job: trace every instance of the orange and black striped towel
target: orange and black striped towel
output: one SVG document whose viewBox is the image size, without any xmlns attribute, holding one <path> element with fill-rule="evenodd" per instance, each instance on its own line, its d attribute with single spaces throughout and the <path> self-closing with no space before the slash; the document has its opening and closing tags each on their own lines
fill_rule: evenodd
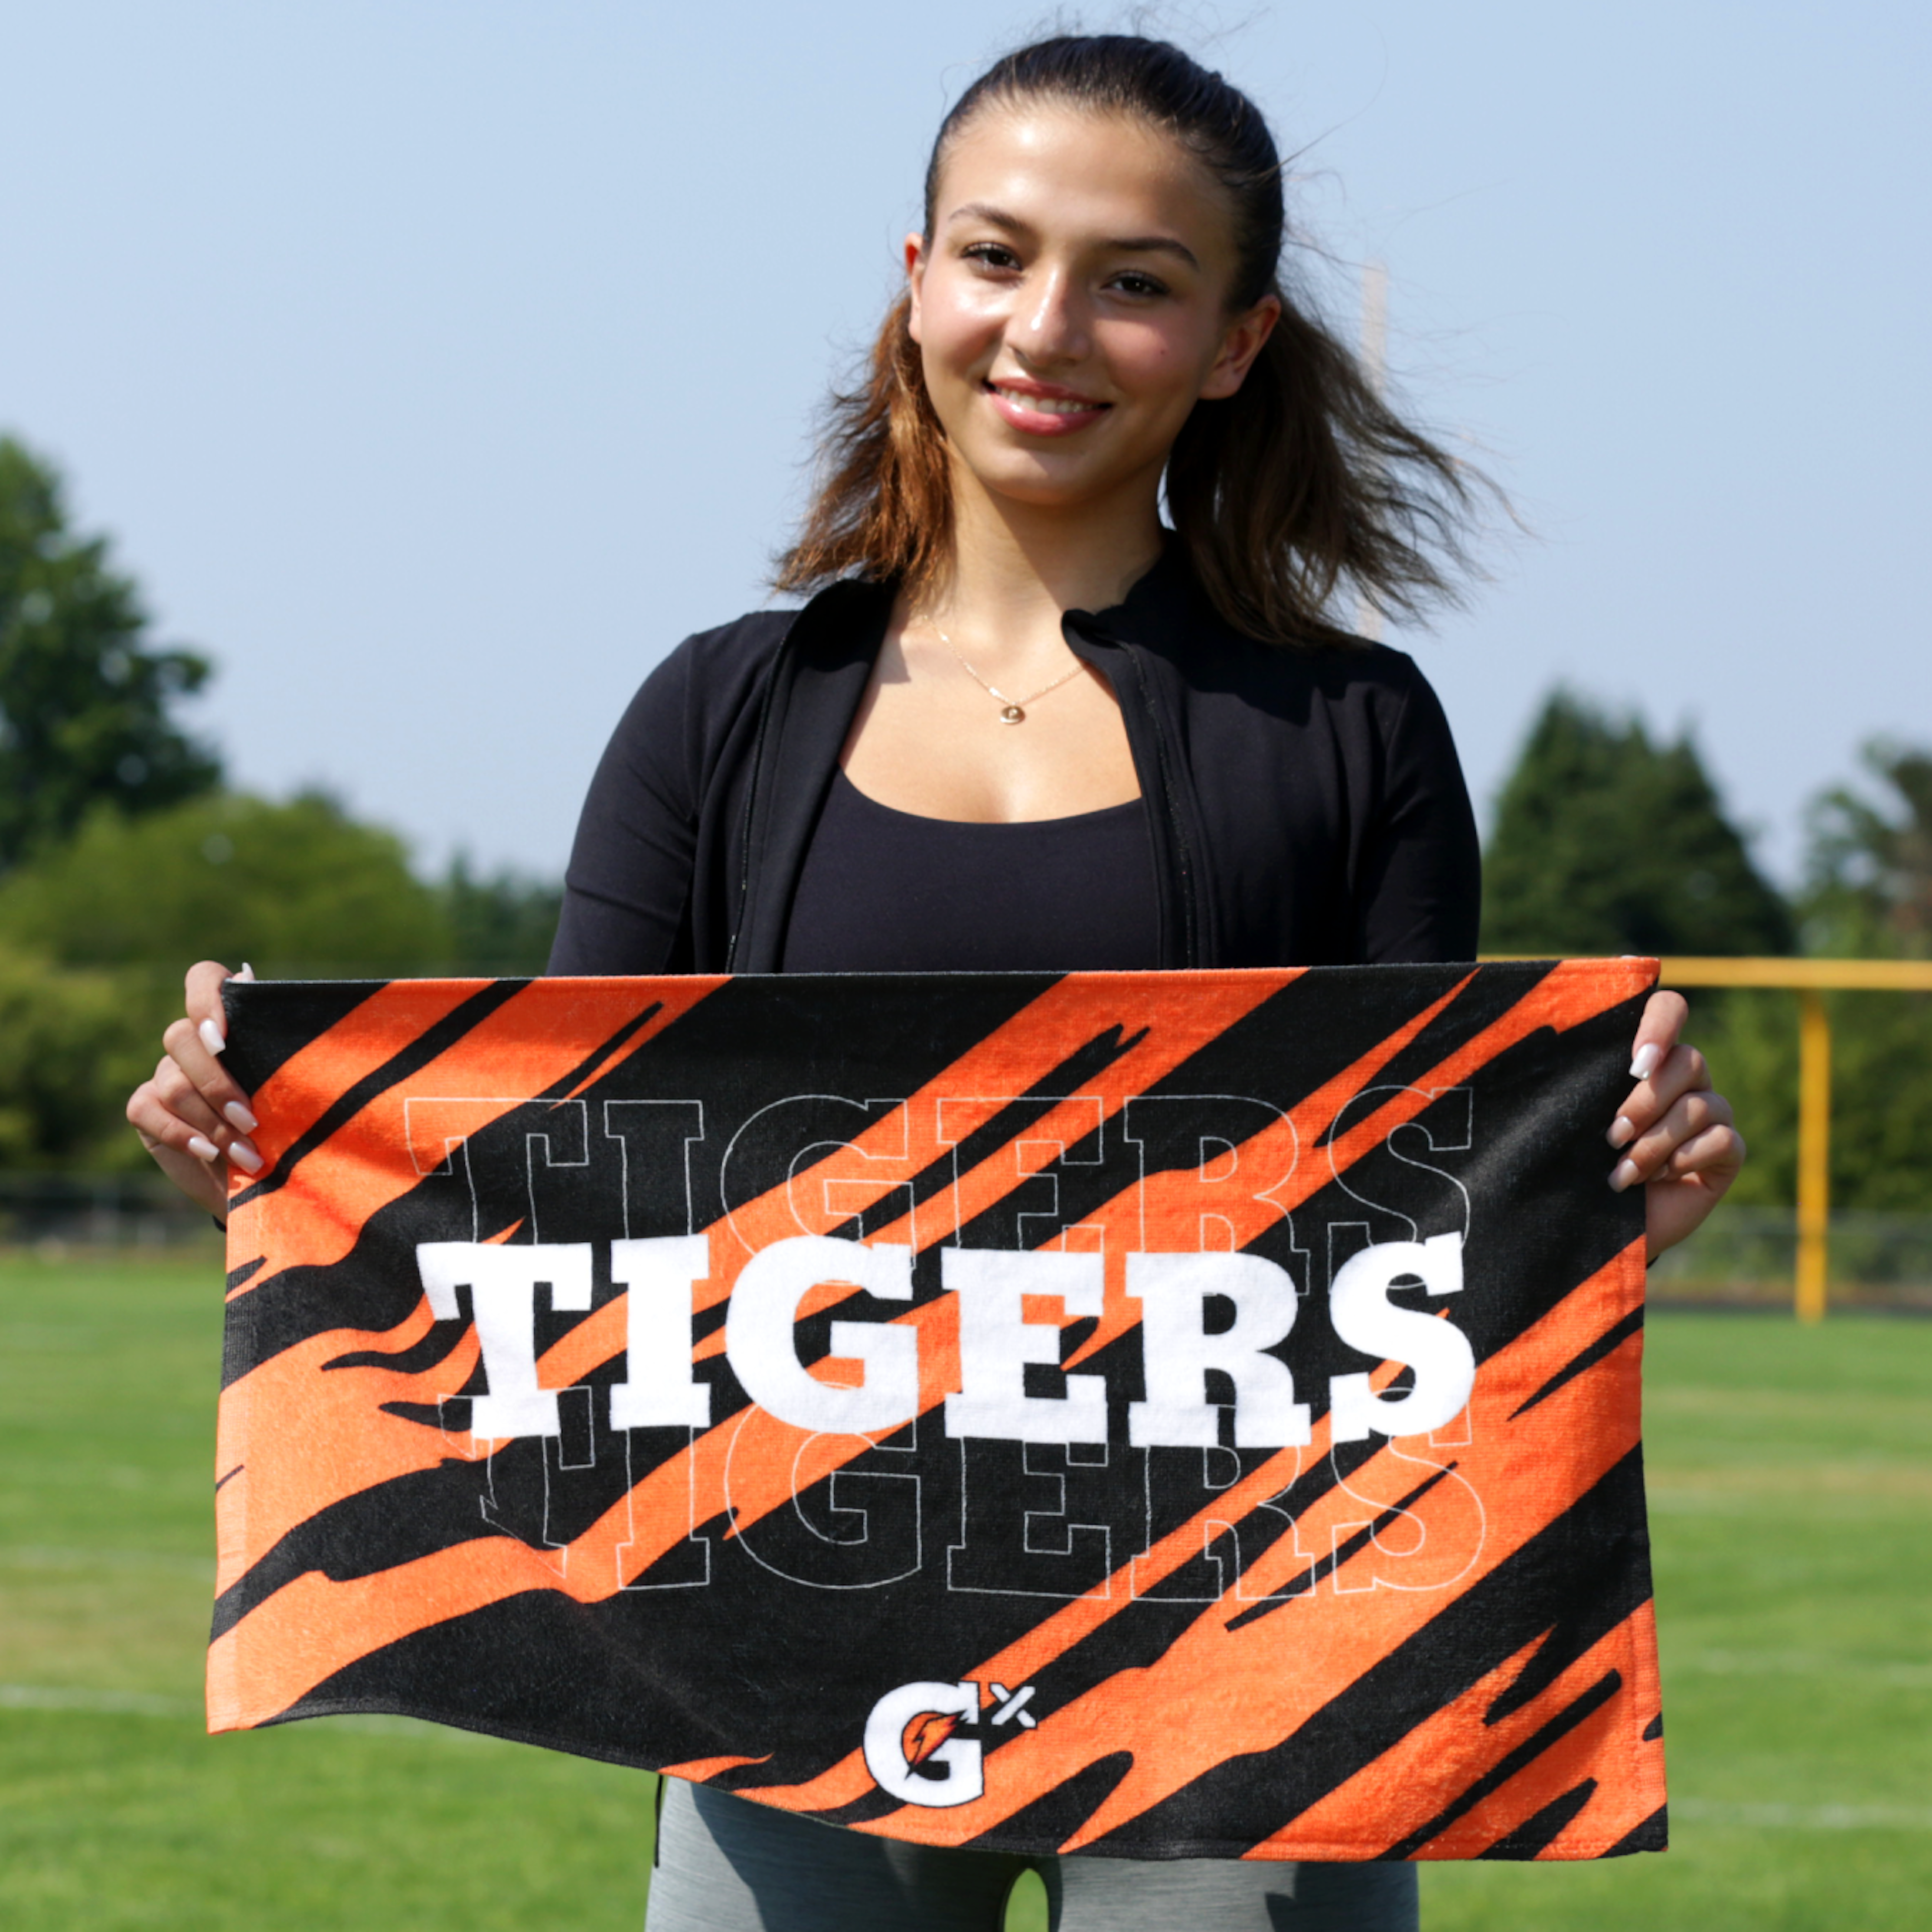
<svg viewBox="0 0 1932 1932">
<path fill-rule="evenodd" d="M 233 1192 L 209 1721 L 218 1730 L 337 1712 L 398 1712 L 651 1768 L 862 1830 L 944 1845 L 1149 1858 L 1589 1858 L 1664 1846 L 1664 1760 L 1640 1452 L 1642 1204 L 1607 1189 L 1605 1141 L 1654 962 L 1268 971 L 230 985 L 230 1065 L 256 1096 L 266 1171 Z"/>
</svg>

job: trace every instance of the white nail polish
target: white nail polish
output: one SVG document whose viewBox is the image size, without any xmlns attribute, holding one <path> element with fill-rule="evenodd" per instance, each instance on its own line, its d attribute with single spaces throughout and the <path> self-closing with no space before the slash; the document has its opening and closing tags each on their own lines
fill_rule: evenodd
<svg viewBox="0 0 1932 1932">
<path fill-rule="evenodd" d="M 1634 1138 L 1636 1131 L 1631 1121 L 1626 1117 L 1619 1116 L 1616 1120 L 1606 1137 L 1610 1144 L 1615 1148 L 1621 1148 Z"/>
<path fill-rule="evenodd" d="M 252 1133 L 259 1126 L 259 1122 L 247 1107 L 238 1102 L 228 1103 L 222 1108 L 224 1115 L 232 1126 L 244 1134 Z"/>
<path fill-rule="evenodd" d="M 244 961 L 244 965 L 238 973 L 233 976 L 238 982 L 253 982 L 256 979 L 254 970 L 250 964 Z"/>
<path fill-rule="evenodd" d="M 1627 1159 L 1618 1162 L 1612 1170 L 1609 1178 L 1609 1184 L 1612 1191 L 1623 1192 L 1638 1179 L 1638 1171 L 1632 1161 Z"/>
<path fill-rule="evenodd" d="M 231 1143 L 227 1150 L 230 1158 L 251 1174 L 260 1172 L 264 1164 L 262 1156 L 246 1139 L 237 1139 Z"/>
<path fill-rule="evenodd" d="M 197 1158 L 206 1162 L 211 1162 L 218 1158 L 219 1150 L 214 1145 L 203 1137 L 197 1134 L 190 1136 L 188 1144 L 188 1150 Z"/>
<path fill-rule="evenodd" d="M 226 1040 L 220 1030 L 212 1020 L 205 1019 L 200 1024 L 197 1030 L 202 1043 L 210 1054 L 218 1056 L 225 1052 Z"/>
<path fill-rule="evenodd" d="M 1647 1043 L 1636 1052 L 1630 1070 L 1632 1078 L 1640 1080 L 1647 1079 L 1655 1071 L 1661 1057 L 1660 1048 L 1654 1043 Z"/>
</svg>

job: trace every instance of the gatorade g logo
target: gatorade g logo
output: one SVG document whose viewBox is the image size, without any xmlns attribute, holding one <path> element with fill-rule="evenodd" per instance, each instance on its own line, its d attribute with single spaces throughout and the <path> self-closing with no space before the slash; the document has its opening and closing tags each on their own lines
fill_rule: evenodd
<svg viewBox="0 0 1932 1932">
<path fill-rule="evenodd" d="M 880 1790 L 906 1803 L 937 1808 L 964 1804 L 983 1795 L 983 1751 L 978 1739 L 955 1736 L 963 1724 L 976 1724 L 980 1715 L 980 1685 L 975 1681 L 955 1683 L 915 1682 L 888 1692 L 874 1706 L 866 1724 L 862 1748 L 868 1768 Z M 1034 1694 L 1030 1684 L 1011 1692 L 1003 1684 L 990 1685 L 995 1706 L 989 1720 L 994 1726 L 1014 1720 L 1023 1729 L 1034 1729 L 1036 1720 L 1025 1708 Z"/>
<path fill-rule="evenodd" d="M 904 1802 L 930 1808 L 947 1808 L 970 1802 L 983 1794 L 982 1748 L 976 1739 L 955 1737 L 958 1726 L 977 1718 L 979 1687 L 974 1682 L 946 1682 L 910 1683 L 888 1693 L 874 1705 L 866 1725 L 862 1749 L 868 1768 L 880 1789 Z"/>
</svg>

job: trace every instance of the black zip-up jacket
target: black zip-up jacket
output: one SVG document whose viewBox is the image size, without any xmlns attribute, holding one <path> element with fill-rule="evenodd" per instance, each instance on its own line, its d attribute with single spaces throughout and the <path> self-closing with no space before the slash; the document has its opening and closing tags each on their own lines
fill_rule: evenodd
<svg viewBox="0 0 1932 1932">
<path fill-rule="evenodd" d="M 1218 616 L 1172 549 L 1116 608 L 1065 614 L 1068 646 L 1108 678 L 1118 700 L 1141 786 L 1158 891 L 1161 965 L 1178 968 L 1450 961 L 1474 957 L 1479 914 L 1480 860 L 1473 817 L 1448 724 L 1435 694 L 1409 657 L 1383 646 L 1280 649 L 1245 638 Z M 777 970 L 791 900 L 817 816 L 890 617 L 892 586 L 844 581 L 797 610 L 755 614 L 685 640 L 648 677 L 620 722 L 593 778 L 574 843 L 550 972 L 576 975 Z"/>
</svg>

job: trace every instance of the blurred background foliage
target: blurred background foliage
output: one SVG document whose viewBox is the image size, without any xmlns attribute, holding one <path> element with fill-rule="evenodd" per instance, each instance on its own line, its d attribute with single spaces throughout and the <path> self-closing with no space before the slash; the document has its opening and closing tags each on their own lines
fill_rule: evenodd
<svg viewBox="0 0 1932 1932">
<path fill-rule="evenodd" d="M 401 840 L 315 789 L 278 802 L 226 788 L 218 754 L 184 728 L 178 709 L 211 675 L 204 657 L 155 639 L 136 587 L 112 566 L 106 540 L 72 530 L 58 475 L 16 440 L 0 440 L 0 1171 L 105 1172 L 144 1162 L 121 1114 L 125 1094 L 152 1067 L 188 964 L 210 956 L 268 977 L 532 974 L 542 970 L 561 897 L 559 884 L 506 872 L 482 874 L 460 854 L 440 877 L 424 876 Z M 1485 859 L 1484 950 L 1538 955 L 1690 954 L 1925 957 L 1932 953 L 1932 750 L 1882 740 L 1866 748 L 1862 773 L 1811 802 L 1804 876 L 1788 894 L 1762 874 L 1689 734 L 1660 740 L 1642 721 L 1562 690 L 1549 698 L 1498 799 Z M 1932 1211 L 1932 998 L 1872 994 L 1834 995 L 1834 1207 L 1913 1214 Z M 1796 1027 L 1790 994 L 1700 992 L 1690 1031 L 1715 1065 L 1753 1150 L 1737 1198 L 1766 1206 L 1795 1198 Z"/>
<path fill-rule="evenodd" d="M 1558 691 L 1537 718 L 1499 797 L 1484 861 L 1484 950 L 1494 952 L 1603 956 L 1621 954 L 1784 955 L 1792 949 L 1792 910 L 1753 865 L 1745 839 L 1727 818 L 1693 740 L 1655 743 L 1640 718 L 1611 716 L 1576 694 Z"/>
<path fill-rule="evenodd" d="M 69 968 L 140 967 L 214 958 L 237 966 L 248 958 L 265 976 L 284 977 L 428 973 L 453 958 L 453 931 L 442 894 L 412 874 L 403 844 L 388 832 L 356 823 L 336 801 L 312 792 L 281 803 L 214 790 L 199 799 L 134 817 L 107 806 L 92 812 L 71 838 L 0 879 L 0 933 L 8 943 Z"/>
</svg>

